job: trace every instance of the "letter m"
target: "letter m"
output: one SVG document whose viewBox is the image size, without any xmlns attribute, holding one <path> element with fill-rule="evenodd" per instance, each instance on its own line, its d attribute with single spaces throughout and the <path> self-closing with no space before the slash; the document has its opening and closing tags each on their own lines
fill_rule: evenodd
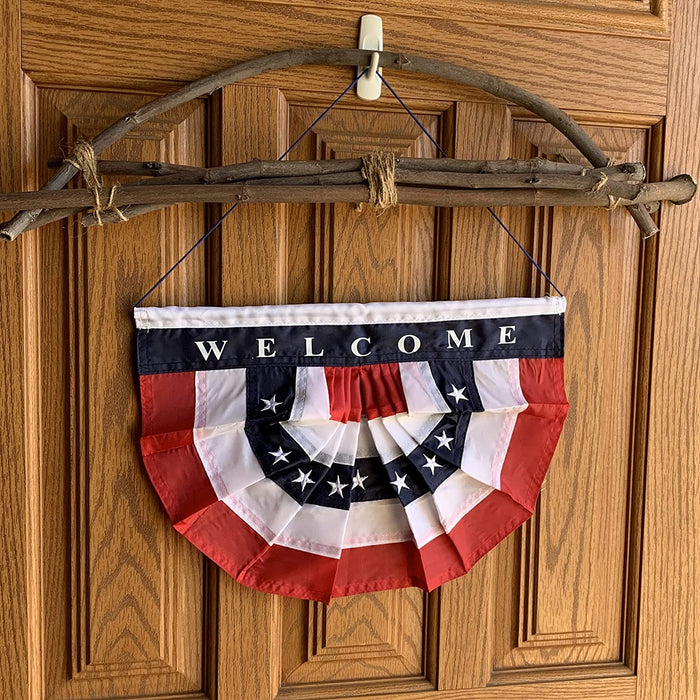
<svg viewBox="0 0 700 700">
<path fill-rule="evenodd" d="M 447 329 L 448 341 L 448 348 L 452 349 L 455 347 L 460 348 L 464 342 L 464 347 L 472 347 L 471 336 L 471 329 L 464 329 L 459 337 L 453 329 Z"/>
<path fill-rule="evenodd" d="M 202 355 L 205 361 L 213 354 L 217 360 L 220 360 L 224 349 L 228 341 L 227 340 L 221 341 L 207 340 L 209 341 L 195 341 L 195 343 Z M 208 348 L 205 347 L 205 343 L 208 344 Z"/>
</svg>

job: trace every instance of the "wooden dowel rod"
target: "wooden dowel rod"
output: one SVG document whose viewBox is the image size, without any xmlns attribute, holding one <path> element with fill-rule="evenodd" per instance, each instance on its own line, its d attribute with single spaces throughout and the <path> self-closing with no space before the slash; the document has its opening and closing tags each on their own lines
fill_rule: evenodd
<svg viewBox="0 0 700 700">
<path fill-rule="evenodd" d="M 364 185 L 285 185 L 232 183 L 234 184 L 141 186 L 118 188 L 114 194 L 113 203 L 116 207 L 133 204 L 154 204 L 169 205 L 180 202 L 230 202 L 239 201 L 262 202 L 367 202 L 368 188 Z M 485 190 L 443 189 L 398 185 L 399 203 L 422 204 L 434 206 L 533 206 L 562 204 L 566 206 L 586 205 L 605 206 L 609 204 L 609 196 L 602 191 L 597 192 L 527 189 L 495 189 Z M 0 210 L 13 210 L 27 207 L 56 208 L 90 208 L 94 202 L 93 193 L 86 189 L 65 190 L 0 194 Z M 691 181 L 680 179 L 666 182 L 641 185 L 634 200 L 623 199 L 622 204 L 641 204 L 654 201 L 685 201 L 695 193 L 695 184 Z M 102 202 L 109 200 L 109 189 L 103 189 Z"/>
</svg>

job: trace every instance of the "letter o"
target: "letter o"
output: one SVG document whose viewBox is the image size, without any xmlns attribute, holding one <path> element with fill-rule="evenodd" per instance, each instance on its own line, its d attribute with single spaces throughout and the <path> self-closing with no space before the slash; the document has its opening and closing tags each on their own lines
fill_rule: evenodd
<svg viewBox="0 0 700 700">
<path fill-rule="evenodd" d="M 416 352 L 420 349 L 421 345 L 420 339 L 416 335 L 408 334 L 401 337 L 398 341 L 398 348 L 401 353 L 406 354 L 412 354 Z M 413 349 L 409 350 L 406 349 L 406 339 L 412 339 Z"/>
</svg>

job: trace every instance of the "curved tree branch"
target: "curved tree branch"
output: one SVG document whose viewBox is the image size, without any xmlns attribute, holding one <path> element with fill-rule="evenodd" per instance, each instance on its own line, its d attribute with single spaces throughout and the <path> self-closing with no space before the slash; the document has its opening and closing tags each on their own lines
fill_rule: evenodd
<svg viewBox="0 0 700 700">
<path fill-rule="evenodd" d="M 120 119 L 95 137 L 91 143 L 96 154 L 100 153 L 132 130 L 137 125 L 148 121 L 177 106 L 226 86 L 268 71 L 303 65 L 341 65 L 356 66 L 368 63 L 372 52 L 358 49 L 321 48 L 288 50 L 253 59 L 197 80 L 171 93 L 161 96 Z M 607 157 L 582 128 L 567 114 L 538 96 L 492 75 L 438 60 L 389 52 L 380 52 L 379 65 L 384 68 L 395 68 L 444 78 L 460 84 L 480 89 L 506 101 L 523 107 L 546 120 L 566 136 L 595 167 L 604 167 L 608 161 Z M 36 209 L 19 213 L 0 228 L 0 237 L 9 240 L 35 225 L 42 211 Z M 75 166 L 65 163 L 41 189 L 53 191 L 62 189 L 77 172 Z M 631 204 L 629 210 L 645 236 L 651 235 L 658 230 L 645 208 Z"/>
</svg>

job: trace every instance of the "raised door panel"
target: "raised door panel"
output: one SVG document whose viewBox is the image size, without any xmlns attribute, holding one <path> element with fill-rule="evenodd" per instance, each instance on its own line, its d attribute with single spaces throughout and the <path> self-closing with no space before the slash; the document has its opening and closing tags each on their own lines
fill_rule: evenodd
<svg viewBox="0 0 700 700">
<path fill-rule="evenodd" d="M 238 208 L 225 220 L 219 245 L 221 264 L 220 295 L 225 304 L 428 299 L 434 296 L 434 256 L 444 218 L 438 210 L 426 207 L 402 207 L 401 210 L 374 211 L 368 205 L 251 205 Z M 334 692 L 342 695 L 359 684 L 372 694 L 397 688 L 397 683 L 411 691 L 435 688 L 437 608 L 423 592 L 413 589 L 355 596 L 324 605 L 289 599 L 267 600 L 270 596 L 238 590 L 226 581 L 219 603 L 224 617 L 242 616 L 252 623 L 262 624 L 261 634 L 269 647 L 250 641 L 220 639 L 222 656 L 230 652 L 249 658 L 259 670 L 265 690 L 252 691 L 252 684 L 224 670 L 219 685 L 221 693 L 259 692 L 255 697 L 274 697 L 281 685 L 281 693 L 299 697 L 321 696 L 328 692 L 328 681 L 336 683 Z M 224 90 L 222 99 L 222 162 L 279 157 L 318 117 L 330 100 L 318 96 L 255 86 L 235 86 Z M 352 97 L 330 113 L 300 141 L 289 157 L 297 159 L 354 157 L 383 148 L 405 157 L 435 156 L 435 147 L 399 105 L 384 102 L 361 110 L 359 101 Z M 419 115 L 435 138 L 440 138 L 449 106 L 425 103 Z M 268 608 L 270 618 L 259 620 L 254 610 Z M 276 668 L 271 680 L 263 680 L 263 668 Z M 248 612 L 233 611 L 234 602 Z"/>
<path fill-rule="evenodd" d="M 644 419 L 644 394 L 635 380 L 648 372 L 645 345 L 638 339 L 650 337 L 639 303 L 653 291 L 653 268 L 647 264 L 637 231 L 623 211 L 501 209 L 499 213 L 569 298 L 567 372 L 572 411 L 535 518 L 477 565 L 470 574 L 429 595 L 413 590 L 362 595 L 324 605 L 268 597 L 227 583 L 219 604 L 223 615 L 255 617 L 255 609 L 267 609 L 261 632 L 266 644 L 234 642 L 235 649 L 259 669 L 275 669 L 259 697 L 333 697 L 361 690 L 366 693 L 482 688 L 489 698 L 524 683 L 601 677 L 600 689 L 581 680 L 570 687 L 581 698 L 632 693 L 639 566 L 638 524 L 643 483 L 643 453 L 636 447 L 635 429 Z M 425 207 L 380 212 L 346 205 L 256 205 L 238 209 L 227 221 L 221 239 L 221 298 L 231 304 L 484 297 L 552 292 L 486 210 L 443 211 Z M 409 94 L 407 100 L 433 135 L 459 157 L 543 157 L 576 161 L 577 153 L 555 130 L 517 110 L 492 102 L 454 103 L 421 99 Z M 279 157 L 332 100 L 291 90 L 239 86 L 223 91 L 222 131 L 248 117 L 249 128 L 238 127 L 236 138 L 224 137 L 223 161 Z M 306 135 L 290 158 L 353 157 L 381 146 L 400 155 L 433 156 L 434 148 L 406 113 L 388 100 L 368 106 L 349 97 Z M 595 138 L 614 161 L 650 160 L 655 146 L 653 120 L 641 119 L 616 126 L 589 126 Z M 257 260 L 256 280 L 246 281 L 249 259 Z M 236 681 L 224 671 L 222 688 L 235 687 Z M 470 620 L 466 628 L 454 620 Z"/>
<path fill-rule="evenodd" d="M 652 272 L 645 265 L 644 251 L 637 229 L 625 212 L 576 209 L 542 209 L 531 215 L 532 245 L 568 297 L 566 366 L 567 388 L 571 410 L 535 517 L 523 529 L 519 543 L 513 540 L 499 552 L 498 566 L 504 579 L 497 596 L 506 603 L 497 607 L 497 628 L 517 632 L 517 644 L 503 634 L 496 642 L 495 657 L 496 679 L 513 681 L 516 669 L 561 665 L 552 675 L 593 673 L 630 675 L 634 666 L 633 648 L 625 644 L 634 640 L 639 573 L 639 540 L 632 531 L 640 517 L 639 494 L 643 492 L 643 454 L 634 443 L 638 422 L 644 419 L 645 376 L 647 371 L 644 342 L 648 319 L 640 313 L 640 302 L 655 284 Z M 514 129 L 513 152 L 514 157 L 549 156 L 584 163 L 571 146 L 548 125 L 519 121 Z M 616 162 L 649 161 L 650 128 L 587 127 L 602 149 Z M 507 597 L 515 589 L 519 597 Z"/>
<path fill-rule="evenodd" d="M 149 483 L 138 452 L 138 390 L 133 357 L 134 337 L 130 311 L 135 301 L 193 241 L 203 225 L 203 210 L 195 205 L 159 211 L 127 224 L 83 229 L 74 220 L 45 227 L 35 242 L 36 266 L 24 285 L 27 301 L 37 312 L 25 338 L 37 372 L 28 378 L 28 395 L 36 396 L 40 439 L 31 447 L 32 492 L 27 500 L 39 526 L 30 545 L 30 557 L 38 563 L 43 583 L 31 591 L 30 606 L 42 628 L 29 630 L 44 651 L 36 666 L 44 669 L 39 698 L 105 698 L 117 695 L 171 696 L 180 692 L 204 698 L 203 660 L 205 656 L 203 563 L 201 557 L 173 531 Z M 145 100 L 144 96 L 38 88 L 36 95 L 38 180 L 47 179 L 47 158 L 70 151 L 78 138 L 89 138 Z M 171 160 L 201 165 L 204 158 L 206 104 L 193 102 L 139 128 L 105 154 L 109 158 L 137 160 Z M 179 279 L 171 278 L 153 297 L 155 304 L 166 299 L 192 303 L 203 300 L 203 265 L 195 261 Z"/>
</svg>

